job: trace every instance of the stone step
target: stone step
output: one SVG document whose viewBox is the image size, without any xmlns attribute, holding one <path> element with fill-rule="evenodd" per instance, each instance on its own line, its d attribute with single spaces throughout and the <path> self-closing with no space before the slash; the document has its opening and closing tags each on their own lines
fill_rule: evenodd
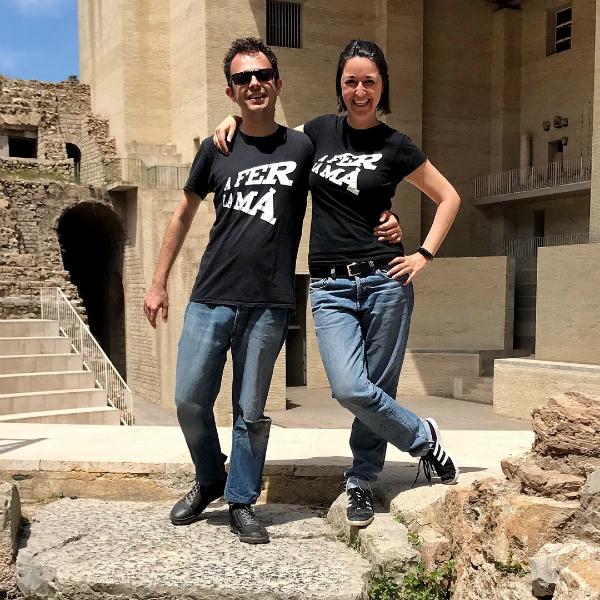
<svg viewBox="0 0 600 600">
<path fill-rule="evenodd" d="M 0 320 L 0 338 L 29 337 L 53 337 L 58 336 L 59 332 L 58 321 L 35 319 L 9 319 L 7 320 Z"/>
<path fill-rule="evenodd" d="M 40 354 L 38 355 L 12 355 L 4 356 L 0 355 L 0 374 L 34 373 L 39 372 L 66 371 L 82 371 L 82 363 L 81 356 L 77 354 Z"/>
<path fill-rule="evenodd" d="M 9 374 L 0 375 L 0 394 L 24 393 L 27 392 L 94 388 L 94 379 L 93 374 L 87 371 L 71 371 L 69 372 L 52 372 Z"/>
<path fill-rule="evenodd" d="M 12 414 L 0 416 L 0 423 L 35 423 L 58 424 L 82 424 L 105 425 L 119 425 L 120 421 L 120 413 L 117 409 L 107 406 L 90 407 L 67 409 Z"/>
<path fill-rule="evenodd" d="M 50 354 L 64 354 L 69 353 L 71 345 L 68 338 L 60 336 L 54 337 L 24 337 L 0 338 L 0 355 L 6 356 L 9 355 L 27 355 Z"/>
<path fill-rule="evenodd" d="M 95 407 L 105 407 L 107 403 L 106 391 L 98 388 L 76 390 L 62 390 L 42 392 L 29 392 L 17 394 L 0 394 L 0 415 L 62 410 L 78 408 Z"/>
<path fill-rule="evenodd" d="M 271 542 L 260 547 L 241 543 L 229 529 L 228 512 L 226 503 L 212 503 L 201 520 L 186 527 L 173 527 L 168 518 L 171 502 L 110 502 L 99 500 L 65 498 L 40 507 L 31 522 L 26 545 L 19 550 L 16 568 L 18 586 L 26 598 L 64 597 L 99 600 L 110 596 L 135 600 L 154 598 L 162 600 L 246 600 L 253 598 L 264 600 L 355 600 L 366 597 L 366 578 L 372 566 L 354 550 L 336 539 L 318 511 L 297 505 L 256 505 L 256 515 L 269 531 Z"/>
</svg>

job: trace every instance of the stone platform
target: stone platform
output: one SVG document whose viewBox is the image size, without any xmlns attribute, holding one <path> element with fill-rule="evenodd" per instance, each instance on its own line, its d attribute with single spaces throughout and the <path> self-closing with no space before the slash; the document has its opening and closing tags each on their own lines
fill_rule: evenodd
<svg viewBox="0 0 600 600">
<path fill-rule="evenodd" d="M 64 600 L 104 600 L 108 598 L 179 600 L 247 599 L 284 600 L 352 600 L 361 598 L 370 564 L 352 549 L 334 538 L 321 513 L 300 506 L 280 505 L 258 506 L 256 512 L 270 531 L 271 543 L 259 546 L 244 545 L 229 531 L 227 505 L 215 505 L 207 510 L 205 519 L 186 527 L 175 527 L 168 521 L 169 503 L 136 503 L 62 499 L 42 507 L 35 513 L 17 558 L 17 577 L 20 588 L 28 597 L 47 598 L 59 597 Z"/>
</svg>

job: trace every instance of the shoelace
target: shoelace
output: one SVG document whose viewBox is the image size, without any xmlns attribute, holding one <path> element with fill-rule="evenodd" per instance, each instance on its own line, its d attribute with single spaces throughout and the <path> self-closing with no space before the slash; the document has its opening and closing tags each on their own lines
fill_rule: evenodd
<svg viewBox="0 0 600 600">
<path fill-rule="evenodd" d="M 417 474 L 411 486 L 411 490 L 416 483 L 419 477 L 421 469 L 421 465 L 423 468 L 423 473 L 430 486 L 432 483 L 432 477 L 431 473 L 432 469 L 431 461 L 427 454 L 419 459 Z"/>
<path fill-rule="evenodd" d="M 361 508 L 365 507 L 370 509 L 372 507 L 372 503 L 369 495 L 366 491 L 359 487 L 353 487 L 348 490 L 348 499 L 350 504 L 353 499 L 356 502 L 357 506 Z"/>
<path fill-rule="evenodd" d="M 240 509 L 238 515 L 241 522 L 245 525 L 249 523 L 255 523 L 256 519 L 255 518 L 255 514 L 250 506 L 245 506 Z"/>
<path fill-rule="evenodd" d="M 200 492 L 200 484 L 197 480 L 192 489 L 188 492 L 184 498 L 184 500 L 187 504 L 191 506 L 199 492 Z"/>
</svg>

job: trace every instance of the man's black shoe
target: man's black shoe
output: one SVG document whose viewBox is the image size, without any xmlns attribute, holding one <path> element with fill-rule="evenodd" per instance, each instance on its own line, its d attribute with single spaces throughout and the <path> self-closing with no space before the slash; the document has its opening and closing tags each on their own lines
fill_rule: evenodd
<svg viewBox="0 0 600 600">
<path fill-rule="evenodd" d="M 219 481 L 205 486 L 201 485 L 196 481 L 192 489 L 179 501 L 172 508 L 170 514 L 170 519 L 173 525 L 186 525 L 197 521 L 206 507 L 213 501 L 221 497 L 224 492 L 226 481 L 226 477 Z"/>
<path fill-rule="evenodd" d="M 259 522 L 255 515 L 251 505 L 243 504 L 230 504 L 229 509 L 230 529 L 233 533 L 237 534 L 240 541 L 252 544 L 264 544 L 270 542 L 268 533 L 264 526 Z"/>
<path fill-rule="evenodd" d="M 452 485 L 458 483 L 459 469 L 455 462 L 447 450 L 442 444 L 440 433 L 436 421 L 432 418 L 428 418 L 424 420 L 431 433 L 433 445 L 427 454 L 420 459 L 417 475 L 413 484 L 416 483 L 422 465 L 425 476 L 430 484 L 432 481 L 432 470 L 440 479 L 441 483 L 448 485 Z"/>
<path fill-rule="evenodd" d="M 347 512 L 346 510 L 347 521 L 349 525 L 359 527 L 364 527 L 370 524 L 374 520 L 373 494 L 370 488 L 363 489 L 359 486 L 351 487 L 346 490 L 347 498 Z"/>
</svg>

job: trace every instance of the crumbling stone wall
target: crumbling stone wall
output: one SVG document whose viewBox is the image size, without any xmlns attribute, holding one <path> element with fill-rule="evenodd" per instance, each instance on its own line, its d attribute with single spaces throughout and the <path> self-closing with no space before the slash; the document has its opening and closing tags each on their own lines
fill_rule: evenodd
<svg viewBox="0 0 600 600">
<path fill-rule="evenodd" d="M 43 176 L 51 179 L 69 181 L 73 180 L 74 172 L 73 160 L 47 161 L 40 162 L 30 159 L 8 158 L 0 158 L 0 177 L 5 176 L 9 174 L 19 176 L 26 179 L 36 179 Z"/>
<path fill-rule="evenodd" d="M 40 316 L 39 291 L 41 287 L 61 287 L 69 298 L 84 311 L 76 288 L 70 281 L 68 272 L 64 271 L 56 227 L 61 216 L 68 209 L 82 202 L 97 202 L 115 208 L 104 190 L 72 184 L 47 181 L 28 181 L 20 179 L 0 179 L 0 318 L 22 318 Z"/>
<path fill-rule="evenodd" d="M 81 152 L 81 164 L 92 163 L 105 164 L 117 158 L 116 144 L 110 136 L 108 122 L 92 114 L 90 91 L 89 86 L 77 82 L 47 83 L 25 80 L 15 80 L 0 76 L 0 130 L 4 128 L 35 127 L 38 133 L 38 162 L 49 161 L 68 161 L 65 144 L 70 143 L 77 145 Z M 0 158 L 7 158 L 7 151 L 5 147 L 5 157 L 0 154 Z"/>
</svg>

